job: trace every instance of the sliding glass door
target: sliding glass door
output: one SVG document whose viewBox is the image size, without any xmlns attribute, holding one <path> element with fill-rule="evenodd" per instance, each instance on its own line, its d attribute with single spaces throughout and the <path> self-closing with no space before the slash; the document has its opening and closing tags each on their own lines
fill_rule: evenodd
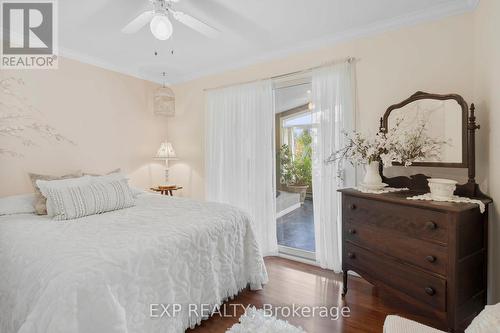
<svg viewBox="0 0 500 333">
<path fill-rule="evenodd" d="M 279 251 L 284 254 L 311 260 L 315 259 L 314 217 L 313 208 L 312 181 L 312 154 L 311 141 L 312 119 L 310 99 L 309 100 L 310 91 L 308 83 L 288 88 L 288 91 L 281 91 L 277 94 L 276 135 L 276 171 L 277 189 L 276 198 L 277 234 Z M 294 103 L 301 102 L 298 106 L 289 107 Z"/>
</svg>

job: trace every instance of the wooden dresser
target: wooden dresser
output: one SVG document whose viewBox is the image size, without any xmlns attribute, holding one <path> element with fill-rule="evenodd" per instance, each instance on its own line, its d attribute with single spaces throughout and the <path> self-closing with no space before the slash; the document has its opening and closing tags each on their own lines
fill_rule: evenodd
<svg viewBox="0 0 500 333">
<path fill-rule="evenodd" d="M 486 303 L 487 269 L 487 211 L 481 214 L 477 204 L 406 200 L 406 197 L 418 194 L 410 191 L 384 194 L 366 194 L 353 189 L 346 189 L 342 191 L 342 266 L 344 274 L 344 296 L 347 292 L 347 271 L 354 271 L 384 292 L 392 293 L 400 298 L 406 306 L 404 310 L 413 314 L 419 321 L 443 330 L 461 332 L 484 307 Z M 484 202 L 488 205 L 490 200 L 484 198 Z"/>
</svg>

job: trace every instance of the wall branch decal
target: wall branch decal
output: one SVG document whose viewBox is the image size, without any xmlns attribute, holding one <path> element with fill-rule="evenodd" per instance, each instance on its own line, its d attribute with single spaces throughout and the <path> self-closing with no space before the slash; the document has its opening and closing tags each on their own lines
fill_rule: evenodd
<svg viewBox="0 0 500 333">
<path fill-rule="evenodd" d="M 23 80 L 18 78 L 10 77 L 0 79 L 0 136 L 13 138 L 16 142 L 20 143 L 25 147 L 38 146 L 38 142 L 37 138 L 44 138 L 49 142 L 62 143 L 75 145 L 77 144 L 60 133 L 55 128 L 48 124 L 43 119 L 42 113 L 30 103 L 28 99 L 20 91 L 25 84 Z M 24 155 L 17 149 L 10 148 L 0 144 L 0 156 L 5 155 L 13 157 L 21 157 Z"/>
</svg>

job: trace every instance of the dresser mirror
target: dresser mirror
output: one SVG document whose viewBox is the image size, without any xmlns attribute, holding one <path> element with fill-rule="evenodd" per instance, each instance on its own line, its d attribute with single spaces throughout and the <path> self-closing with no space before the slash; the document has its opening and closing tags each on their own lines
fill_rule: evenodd
<svg viewBox="0 0 500 333">
<path fill-rule="evenodd" d="M 387 131 L 397 125 L 403 130 L 410 130 L 419 124 L 424 123 L 427 134 L 431 138 L 446 142 L 441 148 L 439 157 L 435 157 L 430 159 L 412 163 L 416 166 L 451 167 L 460 168 L 467 168 L 467 123 L 468 109 L 467 104 L 461 96 L 453 94 L 447 95 L 440 95 L 421 92 L 417 92 L 409 98 L 388 108 L 382 119 L 382 126 L 383 130 Z"/>
<path fill-rule="evenodd" d="M 380 131 L 387 132 L 395 126 L 400 126 L 400 129 L 406 129 L 410 130 L 425 121 L 425 129 L 429 137 L 447 142 L 441 146 L 439 157 L 412 163 L 412 166 L 419 166 L 451 168 L 467 168 L 468 180 L 465 184 L 457 185 L 456 194 L 471 197 L 480 197 L 484 196 L 480 191 L 475 181 L 475 131 L 480 128 L 476 123 L 474 103 L 470 107 L 470 114 L 467 103 L 462 96 L 455 94 L 448 94 L 444 95 L 421 92 L 419 91 L 403 101 L 389 107 L 380 120 Z M 403 176 L 389 178 L 384 176 L 382 167 L 381 172 L 383 181 L 393 187 L 406 187 L 412 190 L 429 192 L 427 180 L 428 176 L 421 174 L 414 175 L 409 177 Z"/>
</svg>

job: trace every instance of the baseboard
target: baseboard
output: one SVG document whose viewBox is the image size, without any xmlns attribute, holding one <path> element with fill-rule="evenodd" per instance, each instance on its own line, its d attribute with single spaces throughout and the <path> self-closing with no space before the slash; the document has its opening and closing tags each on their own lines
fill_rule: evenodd
<svg viewBox="0 0 500 333">
<path fill-rule="evenodd" d="M 278 256 L 282 258 L 299 262 L 315 266 L 320 267 L 318 263 L 314 260 L 309 259 L 301 257 L 299 257 L 282 253 L 279 253 Z"/>
</svg>

